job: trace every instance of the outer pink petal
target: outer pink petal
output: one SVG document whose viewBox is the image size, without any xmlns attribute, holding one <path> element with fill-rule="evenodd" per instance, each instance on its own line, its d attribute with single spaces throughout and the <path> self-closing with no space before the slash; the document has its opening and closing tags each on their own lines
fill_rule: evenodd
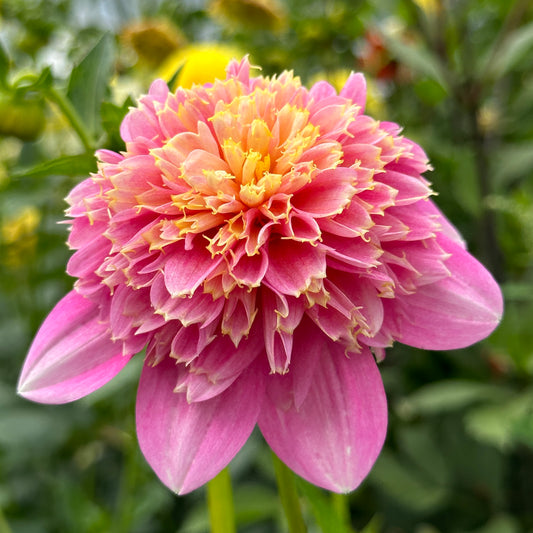
<svg viewBox="0 0 533 533">
<path fill-rule="evenodd" d="M 263 379 L 261 375 L 246 371 L 226 390 L 214 398 L 202 402 L 188 403 L 185 394 L 173 392 L 178 376 L 178 369 L 171 358 L 166 358 L 154 367 L 145 365 L 141 376 L 137 400 L 137 431 L 140 447 L 148 462 L 161 480 L 171 489 L 180 494 L 188 493 L 210 480 L 228 464 L 247 440 L 255 425 L 262 403 L 264 394 Z"/>
<path fill-rule="evenodd" d="M 300 376 L 293 374 L 293 366 L 285 376 L 271 376 L 264 406 L 259 419 L 259 426 L 265 438 L 275 453 L 296 473 L 314 484 L 336 492 L 347 492 L 356 488 L 369 472 L 379 454 L 385 439 L 387 422 L 387 409 L 385 393 L 377 366 L 369 350 L 364 348 L 362 353 L 345 355 L 343 347 L 327 339 L 323 334 L 314 334 L 308 330 L 307 338 L 295 345 L 299 353 L 295 353 L 293 359 L 307 357 L 311 353 L 316 353 L 312 359 L 316 365 L 306 397 L 298 408 L 289 399 Z"/>
<path fill-rule="evenodd" d="M 440 230 L 442 234 L 459 245 L 464 249 L 466 249 L 466 244 L 462 236 L 457 229 L 446 217 L 434 202 L 429 199 L 425 200 L 422 200 L 415 204 L 418 211 L 422 212 L 425 216 L 432 216 L 440 226 Z"/>
<path fill-rule="evenodd" d="M 363 75 L 364 74 L 352 72 L 349 77 L 344 86 L 340 92 L 340 96 L 348 98 L 361 107 L 361 112 L 364 112 L 366 101 L 366 81 Z"/>
<path fill-rule="evenodd" d="M 391 312 L 394 324 L 392 331 L 398 341 L 419 348 L 435 350 L 444 350 L 461 348 L 472 344 L 488 336 L 499 323 L 503 310 L 502 294 L 497 284 L 489 272 L 460 245 L 441 235 L 438 240 L 444 250 L 452 255 L 445 263 L 450 272 L 450 276 L 435 283 L 421 286 L 415 294 L 402 297 L 390 302 L 384 302 Z"/>
<path fill-rule="evenodd" d="M 131 357 L 122 354 L 122 344 L 111 342 L 108 326 L 98 320 L 99 308 L 73 290 L 61 300 L 47 317 L 36 336 L 28 354 L 19 379 L 18 393 L 31 400 L 44 403 L 64 403 L 76 400 L 94 391 L 109 381 L 125 366 Z"/>
</svg>

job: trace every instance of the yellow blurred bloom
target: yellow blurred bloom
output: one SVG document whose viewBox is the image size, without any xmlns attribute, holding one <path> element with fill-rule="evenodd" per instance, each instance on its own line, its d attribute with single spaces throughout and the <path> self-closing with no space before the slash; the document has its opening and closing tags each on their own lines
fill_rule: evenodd
<svg viewBox="0 0 533 533">
<path fill-rule="evenodd" d="M 8 266 L 12 268 L 16 268 L 22 265 L 29 254 L 34 250 L 37 240 L 35 233 L 41 219 L 40 213 L 36 207 L 32 206 L 26 206 L 17 213 L 3 220 L 0 229 L 0 234 L 2 243 L 5 248 L 3 255 L 3 262 Z"/>
<path fill-rule="evenodd" d="M 190 45 L 172 54 L 165 62 L 159 71 L 159 76 L 168 82 L 170 81 L 179 69 L 179 72 L 172 88 L 173 89 L 179 86 L 186 88 L 190 88 L 194 84 L 203 84 L 213 82 L 216 78 L 220 79 L 224 79 L 226 75 L 225 69 L 230 60 L 234 58 L 240 59 L 243 54 L 237 48 L 214 43 L 212 44 L 202 44 Z"/>
<path fill-rule="evenodd" d="M 2 239 L 5 244 L 12 244 L 34 233 L 40 222 L 40 214 L 37 208 L 33 206 L 27 206 L 23 208 L 16 214 L 5 219 L 2 224 L 1 231 Z"/>
<path fill-rule="evenodd" d="M 440 10 L 440 4 L 439 0 L 413 0 L 416 5 L 423 11 L 427 14 L 432 14 Z"/>
<path fill-rule="evenodd" d="M 133 49 L 137 55 L 140 61 L 150 66 L 155 66 L 159 65 L 173 52 L 186 44 L 186 39 L 176 26 L 166 19 L 146 19 L 144 20 L 136 21 L 126 26 L 121 33 L 121 38 L 125 45 Z"/>
<path fill-rule="evenodd" d="M 480 128 L 484 133 L 491 133 L 495 131 L 498 127 L 500 120 L 500 113 L 498 109 L 494 103 L 484 103 L 479 110 L 477 117 L 477 121 Z"/>
<path fill-rule="evenodd" d="M 235 24 L 244 27 L 250 27 L 275 31 L 279 31 L 286 27 L 287 19 L 287 15 L 284 5 L 276 0 L 211 0 L 209 7 L 209 11 L 213 17 L 220 18 L 222 22 L 226 22 L 231 29 Z"/>
</svg>

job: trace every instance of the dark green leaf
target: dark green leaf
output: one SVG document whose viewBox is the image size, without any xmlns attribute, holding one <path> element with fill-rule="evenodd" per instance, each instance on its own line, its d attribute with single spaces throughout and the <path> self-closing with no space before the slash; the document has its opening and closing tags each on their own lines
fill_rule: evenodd
<svg viewBox="0 0 533 533">
<path fill-rule="evenodd" d="M 105 34 L 85 57 L 72 71 L 69 82 L 67 96 L 74 106 L 86 126 L 93 135 L 99 134 L 100 124 L 100 106 L 106 95 L 114 61 L 114 42 L 111 34 Z"/>
<path fill-rule="evenodd" d="M 397 438 L 399 445 L 411 463 L 417 467 L 425 479 L 437 485 L 446 486 L 450 484 L 450 473 L 442 455 L 439 449 L 438 443 L 427 425 L 407 425 L 399 429 Z"/>
<path fill-rule="evenodd" d="M 442 505 L 448 496 L 448 490 L 443 486 L 432 482 L 424 478 L 417 469 L 400 461 L 390 452 L 383 450 L 369 476 L 369 480 L 376 485 L 391 498 L 399 504 L 418 513 L 423 513 L 433 511 Z"/>
<path fill-rule="evenodd" d="M 134 105 L 134 101 L 129 96 L 120 107 L 112 102 L 103 102 L 101 106 L 101 112 L 102 126 L 108 137 L 108 144 L 110 149 L 120 150 L 124 149 L 124 143 L 120 135 L 120 126 L 123 119 L 130 107 Z"/>
<path fill-rule="evenodd" d="M 0 41 L 0 86 L 6 89 L 7 85 L 7 76 L 9 71 L 10 65 L 10 60 L 4 48 Z"/>
<path fill-rule="evenodd" d="M 426 76 L 430 79 L 436 82 L 446 91 L 448 90 L 448 85 L 443 67 L 438 57 L 433 54 L 428 48 L 417 44 L 408 43 L 391 33 L 388 33 L 383 35 L 388 48 L 392 54 L 399 61 L 418 73 Z"/>
</svg>

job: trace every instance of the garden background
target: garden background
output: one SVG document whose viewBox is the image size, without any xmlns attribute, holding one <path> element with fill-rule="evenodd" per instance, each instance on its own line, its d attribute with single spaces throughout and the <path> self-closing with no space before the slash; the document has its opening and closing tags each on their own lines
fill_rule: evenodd
<svg viewBox="0 0 533 533">
<path fill-rule="evenodd" d="M 350 517 L 341 516 L 331 495 L 302 481 L 298 487 L 309 531 L 383 533 L 533 533 L 533 112 L 533 4 L 528 0 L 293 0 L 282 2 L 247 0 L 1 0 L 0 11 L 0 305 L 0 533 L 84 532 L 199 533 L 209 530 L 204 488 L 178 498 L 162 485 L 143 458 L 135 439 L 134 401 L 141 358 L 136 358 L 113 382 L 79 402 L 61 406 L 36 405 L 15 396 L 18 373 L 38 324 L 73 283 L 64 272 L 68 256 L 63 200 L 71 188 L 95 169 L 95 148 L 122 149 L 118 126 L 128 108 L 156 76 L 184 86 L 223 76 L 228 56 L 246 54 L 268 75 L 292 68 L 306 85 L 323 78 L 340 87 L 351 69 L 365 72 L 369 90 L 368 114 L 402 124 L 406 135 L 424 146 L 435 170 L 428 176 L 439 194 L 435 201 L 462 232 L 471 250 L 501 282 L 506 304 L 503 323 L 490 338 L 471 348 L 449 352 L 431 352 L 395 345 L 380 366 L 389 400 L 390 423 L 386 445 L 371 474 L 349 498 Z M 276 489 L 270 451 L 259 434 L 255 433 L 231 465 L 239 532 L 255 533 L 287 531 Z"/>
</svg>

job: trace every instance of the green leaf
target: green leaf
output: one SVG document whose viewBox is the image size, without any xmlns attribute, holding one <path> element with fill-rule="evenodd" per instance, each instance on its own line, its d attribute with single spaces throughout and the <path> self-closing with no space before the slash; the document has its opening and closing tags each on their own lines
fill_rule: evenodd
<svg viewBox="0 0 533 533">
<path fill-rule="evenodd" d="M 91 154 L 81 154 L 70 156 L 62 156 L 53 160 L 49 160 L 31 167 L 15 169 L 11 174 L 11 179 L 32 178 L 36 178 L 45 177 L 51 175 L 80 176 L 86 175 L 96 170 L 96 158 Z"/>
<path fill-rule="evenodd" d="M 0 41 L 0 87 L 7 88 L 8 83 L 7 78 L 10 66 L 10 60 L 8 55 Z"/>
<path fill-rule="evenodd" d="M 370 521 L 367 524 L 361 531 L 361 533 L 380 533 L 382 530 L 383 517 L 380 515 L 374 515 Z"/>
<path fill-rule="evenodd" d="M 37 407 L 25 405 L 21 407 L 12 407 L 8 410 L 3 410 L 0 414 L 0 447 L 5 448 L 9 448 L 16 451 L 22 444 L 29 447 L 35 447 L 43 449 L 56 446 L 63 441 L 68 433 L 68 424 L 51 409 L 43 411 Z"/>
<path fill-rule="evenodd" d="M 407 43 L 400 38 L 390 33 L 386 33 L 383 37 L 392 55 L 399 61 L 419 73 L 438 83 L 447 93 L 449 84 L 447 83 L 444 69 L 438 57 L 433 54 L 428 48 L 420 45 Z"/>
<path fill-rule="evenodd" d="M 492 518 L 481 528 L 471 532 L 472 533 L 519 533 L 521 530 L 520 524 L 516 518 L 510 515 L 505 514 L 501 514 Z"/>
<path fill-rule="evenodd" d="M 529 444 L 533 446 L 533 432 L 527 431 L 533 429 L 533 390 L 525 393 L 506 402 L 492 405 L 485 405 L 472 410 L 465 416 L 465 427 L 468 433 L 479 441 L 496 447 L 503 450 L 515 445 L 518 441 L 522 442 L 530 440 Z"/>
<path fill-rule="evenodd" d="M 443 504 L 448 496 L 447 488 L 432 482 L 421 476 L 419 471 L 411 465 L 399 461 L 392 453 L 385 449 L 381 453 L 368 478 L 371 483 L 378 486 L 382 491 L 399 504 L 418 513 L 425 513 L 435 510 Z"/>
<path fill-rule="evenodd" d="M 351 529 L 345 524 L 334 508 L 331 498 L 323 490 L 298 478 L 298 486 L 299 490 L 306 498 L 310 505 L 313 514 L 317 523 L 323 533 L 351 533 Z"/>
<path fill-rule="evenodd" d="M 124 149 L 124 143 L 120 135 L 120 126 L 124 118 L 130 107 L 135 104 L 129 95 L 128 97 L 121 106 L 115 104 L 111 102 L 103 102 L 101 106 L 101 116 L 103 129 L 107 133 L 109 148 L 119 151 Z"/>
<path fill-rule="evenodd" d="M 511 182 L 530 178 L 533 165 L 533 151 L 531 145 L 531 141 L 527 140 L 522 142 L 510 143 L 502 146 L 493 156 L 494 172 L 494 181 L 497 187 L 504 188 Z"/>
<path fill-rule="evenodd" d="M 509 301 L 516 301 L 533 302 L 533 283 L 529 282 L 507 282 L 500 285 L 506 302 Z"/>
<path fill-rule="evenodd" d="M 397 432 L 397 437 L 399 446 L 404 453 L 406 458 L 418 469 L 421 475 L 430 482 L 442 486 L 447 486 L 451 483 L 449 470 L 440 450 L 438 443 L 427 425 L 402 425 Z"/>
<path fill-rule="evenodd" d="M 505 75 L 511 71 L 523 61 L 533 50 L 533 22 L 517 29 L 508 36 L 502 43 L 496 38 L 494 47 L 490 49 L 480 62 L 479 70 L 479 74 L 486 79 L 495 80 Z"/>
<path fill-rule="evenodd" d="M 242 527 L 264 521 L 275 521 L 279 513 L 279 502 L 278 495 L 272 490 L 263 486 L 254 484 L 237 485 L 234 493 L 235 515 L 237 524 Z M 188 513 L 183 525 L 180 529 L 180 533 L 209 533 L 209 519 L 206 511 L 204 502 L 201 502 Z"/>
<path fill-rule="evenodd" d="M 72 71 L 68 86 L 67 97 L 71 102 L 92 135 L 98 135 L 100 128 L 100 106 L 106 95 L 114 61 L 114 42 L 111 34 L 105 34 L 85 57 Z"/>
<path fill-rule="evenodd" d="M 25 93 L 31 91 L 44 91 L 53 85 L 53 77 L 51 68 L 47 66 L 39 74 L 29 73 L 23 74 L 14 80 L 13 85 L 14 90 L 19 94 L 23 95 Z"/>
<path fill-rule="evenodd" d="M 491 399 L 495 400 L 509 397 L 509 392 L 502 387 L 478 382 L 463 380 L 442 380 L 422 387 L 399 403 L 397 409 L 400 416 L 408 418 L 418 415 L 430 416 L 464 408 L 476 402 Z"/>
</svg>

